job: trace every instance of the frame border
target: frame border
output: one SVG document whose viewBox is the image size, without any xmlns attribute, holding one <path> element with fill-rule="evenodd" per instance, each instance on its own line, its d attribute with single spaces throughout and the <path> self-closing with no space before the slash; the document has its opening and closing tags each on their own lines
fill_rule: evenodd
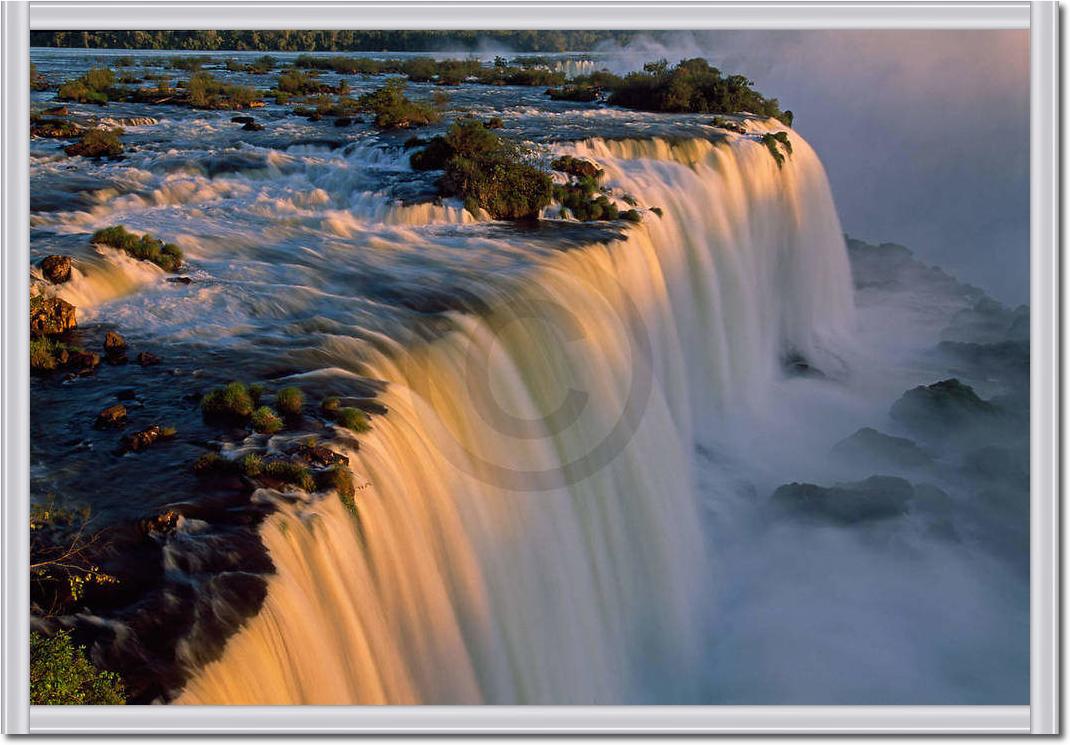
<svg viewBox="0 0 1070 745">
<path fill-rule="evenodd" d="M 1017 733 L 1054 734 L 1059 732 L 1060 496 L 1061 479 L 1060 348 L 1059 173 L 1058 5 L 1051 0 L 1027 2 L 693 2 L 521 0 L 517 2 L 483 1 L 376 0 L 368 2 L 6 2 L 3 6 L 4 67 L 3 128 L 3 306 L 2 461 L 3 573 L 3 729 L 5 733 L 390 733 L 394 734 L 709 733 Z M 1030 28 L 1031 68 L 1031 666 L 1030 706 L 957 707 L 763 706 L 614 707 L 553 706 L 443 707 L 30 707 L 28 697 L 28 535 L 29 456 L 28 296 L 25 279 L 29 272 L 28 61 L 29 29 L 219 28 L 248 26 L 251 7 L 268 12 L 255 24 L 260 28 L 411 27 L 414 10 L 421 28 L 561 28 L 548 10 L 568 7 L 570 28 L 900 28 Z"/>
</svg>

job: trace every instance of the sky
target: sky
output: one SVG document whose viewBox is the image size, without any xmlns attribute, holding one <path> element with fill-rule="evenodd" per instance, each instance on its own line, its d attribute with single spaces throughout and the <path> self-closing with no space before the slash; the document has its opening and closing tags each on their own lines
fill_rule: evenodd
<svg viewBox="0 0 1070 745">
<path fill-rule="evenodd" d="M 870 242 L 895 242 L 1010 305 L 1029 302 L 1029 44 L 1026 30 L 915 31 L 911 30 L 817 31 L 734 31 L 682 32 L 657 40 L 641 37 L 614 53 L 629 60 L 703 56 L 726 72 L 745 74 L 764 95 L 779 98 L 782 108 L 795 112 L 795 129 L 813 145 L 826 167 L 845 232 Z"/>
</svg>

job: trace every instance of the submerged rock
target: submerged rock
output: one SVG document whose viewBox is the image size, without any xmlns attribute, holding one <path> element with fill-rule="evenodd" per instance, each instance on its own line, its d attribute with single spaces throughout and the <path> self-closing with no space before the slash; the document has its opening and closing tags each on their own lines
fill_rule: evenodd
<svg viewBox="0 0 1070 745">
<path fill-rule="evenodd" d="M 30 326 L 31 334 L 35 336 L 52 336 L 61 334 L 76 327 L 76 318 L 75 307 L 61 298 L 48 298 L 39 296 L 31 299 L 30 310 Z"/>
<path fill-rule="evenodd" d="M 911 439 L 887 435 L 869 427 L 860 429 L 834 446 L 832 450 L 833 454 L 846 460 L 891 466 L 913 468 L 931 465 L 933 459 Z"/>
<path fill-rule="evenodd" d="M 70 257 L 61 255 L 50 255 L 43 260 L 40 265 L 43 276 L 50 282 L 54 284 L 61 284 L 70 280 L 72 272 L 72 262 Z"/>
<path fill-rule="evenodd" d="M 175 436 L 176 431 L 168 427 L 162 427 L 158 425 L 152 425 L 146 429 L 123 438 L 123 449 L 127 451 L 140 452 L 146 449 L 159 441 L 171 439 Z"/>
<path fill-rule="evenodd" d="M 249 131 L 261 131 L 264 129 L 264 125 L 254 121 L 249 121 L 242 126 L 242 130 Z"/>
<path fill-rule="evenodd" d="M 137 361 L 141 366 L 146 367 L 160 363 L 160 358 L 156 355 L 150 352 L 140 352 L 137 357 Z"/>
<path fill-rule="evenodd" d="M 251 116 L 243 115 L 236 116 L 232 116 L 230 120 L 232 123 L 243 124 L 247 124 L 255 122 L 255 118 Z"/>
<path fill-rule="evenodd" d="M 108 361 L 113 364 L 119 364 L 124 363 L 128 360 L 126 354 L 127 348 L 125 340 L 121 335 L 114 331 L 108 331 L 105 337 L 104 344 L 105 354 Z"/>
<path fill-rule="evenodd" d="M 347 127 L 352 125 L 353 121 L 352 117 L 340 117 L 334 120 L 334 127 Z"/>
<path fill-rule="evenodd" d="M 118 403 L 102 409 L 96 419 L 96 426 L 99 428 L 119 427 L 126 423 L 127 411 L 123 404 Z"/>
<path fill-rule="evenodd" d="M 771 498 L 780 507 L 814 518 L 842 524 L 852 524 L 882 520 L 905 515 L 916 490 L 910 482 L 902 478 L 886 476 L 873 476 L 862 481 L 837 484 L 827 487 L 806 483 L 793 483 L 782 485 L 775 490 Z"/>
</svg>

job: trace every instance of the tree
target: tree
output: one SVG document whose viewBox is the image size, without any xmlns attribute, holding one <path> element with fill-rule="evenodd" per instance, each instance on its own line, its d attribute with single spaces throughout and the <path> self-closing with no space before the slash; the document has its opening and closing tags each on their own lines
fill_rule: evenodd
<svg viewBox="0 0 1070 745">
<path fill-rule="evenodd" d="M 121 678 L 113 672 L 99 670 L 92 665 L 86 656 L 84 647 L 74 647 L 68 631 L 60 631 L 50 637 L 32 631 L 30 639 L 30 704 L 37 705 L 116 705 L 125 703 L 125 696 Z"/>
</svg>

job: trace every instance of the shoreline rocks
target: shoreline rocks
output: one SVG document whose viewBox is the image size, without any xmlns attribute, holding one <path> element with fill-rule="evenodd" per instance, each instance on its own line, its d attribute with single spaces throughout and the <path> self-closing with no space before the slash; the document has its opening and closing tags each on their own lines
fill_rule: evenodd
<svg viewBox="0 0 1070 745">
<path fill-rule="evenodd" d="M 70 257 L 61 255 L 49 255 L 40 263 L 40 268 L 45 279 L 54 284 L 62 284 L 67 282 L 71 279 L 72 271 L 72 261 Z"/>
</svg>

